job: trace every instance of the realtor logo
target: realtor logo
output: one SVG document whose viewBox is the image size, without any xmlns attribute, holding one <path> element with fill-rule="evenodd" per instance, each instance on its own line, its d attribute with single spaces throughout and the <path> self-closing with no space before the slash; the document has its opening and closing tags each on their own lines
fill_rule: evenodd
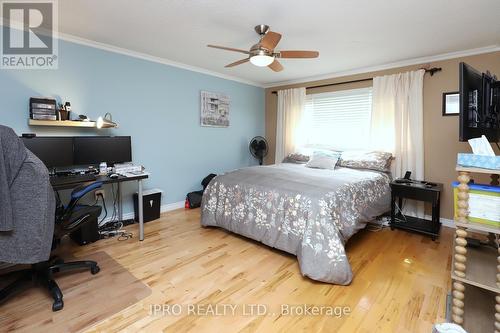
<svg viewBox="0 0 500 333">
<path fill-rule="evenodd" d="M 33 0 L 29 1 L 2 1 L 2 48 L 0 68 L 7 69 L 57 69 L 58 61 L 57 50 L 58 52 L 58 42 L 56 34 L 57 30 L 57 4 L 56 0 Z"/>
</svg>

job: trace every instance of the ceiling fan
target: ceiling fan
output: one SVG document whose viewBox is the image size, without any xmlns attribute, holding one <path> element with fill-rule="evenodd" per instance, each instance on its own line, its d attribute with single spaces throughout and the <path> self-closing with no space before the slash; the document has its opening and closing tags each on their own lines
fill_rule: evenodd
<svg viewBox="0 0 500 333">
<path fill-rule="evenodd" d="M 248 58 L 243 59 L 229 64 L 225 66 L 227 68 L 236 66 L 245 63 L 249 61 L 256 66 L 263 67 L 268 67 L 275 72 L 279 72 L 283 70 L 283 67 L 277 59 L 280 58 L 316 58 L 320 55 L 318 51 L 291 50 L 283 51 L 275 51 L 275 48 L 279 42 L 282 36 L 279 33 L 271 31 L 268 25 L 257 25 L 254 29 L 260 36 L 260 41 L 251 47 L 249 51 L 228 47 L 213 45 L 207 45 L 208 47 L 243 53 L 248 55 Z"/>
</svg>

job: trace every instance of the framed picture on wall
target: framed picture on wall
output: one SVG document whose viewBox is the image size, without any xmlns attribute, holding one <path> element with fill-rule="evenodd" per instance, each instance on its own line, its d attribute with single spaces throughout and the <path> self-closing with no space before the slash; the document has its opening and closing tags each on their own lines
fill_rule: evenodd
<svg viewBox="0 0 500 333">
<path fill-rule="evenodd" d="M 443 94 L 442 115 L 445 116 L 454 116 L 459 115 L 459 92 L 447 92 Z"/>
<path fill-rule="evenodd" d="M 219 93 L 205 91 L 201 91 L 201 126 L 214 127 L 229 127 L 229 122 L 230 100 L 229 96 Z"/>
</svg>

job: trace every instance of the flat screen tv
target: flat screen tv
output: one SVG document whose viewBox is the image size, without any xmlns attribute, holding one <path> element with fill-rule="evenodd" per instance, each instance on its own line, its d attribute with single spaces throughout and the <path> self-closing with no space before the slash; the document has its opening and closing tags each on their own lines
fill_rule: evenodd
<svg viewBox="0 0 500 333">
<path fill-rule="evenodd" d="M 500 138 L 500 81 L 497 81 L 495 76 L 488 73 L 481 73 L 465 63 L 461 62 L 459 67 L 460 93 L 459 135 L 460 141 L 465 141 L 485 135 L 490 142 L 498 142 Z"/>
</svg>

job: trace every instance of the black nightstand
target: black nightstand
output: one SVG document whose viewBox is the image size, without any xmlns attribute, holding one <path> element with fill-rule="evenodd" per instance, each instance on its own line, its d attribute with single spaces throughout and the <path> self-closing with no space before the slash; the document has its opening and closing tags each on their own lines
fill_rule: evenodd
<svg viewBox="0 0 500 333">
<path fill-rule="evenodd" d="M 439 183 L 433 183 L 422 181 L 413 181 L 406 183 L 399 183 L 394 181 L 390 184 L 391 190 L 391 231 L 395 228 L 412 231 L 431 236 L 432 240 L 436 240 L 439 235 L 441 225 L 440 220 L 440 198 L 443 185 Z M 403 199 L 410 199 L 432 203 L 432 220 L 428 220 L 409 216 L 404 216 L 399 209 L 396 208 L 396 198 L 398 198 L 398 207 L 402 210 Z"/>
</svg>

